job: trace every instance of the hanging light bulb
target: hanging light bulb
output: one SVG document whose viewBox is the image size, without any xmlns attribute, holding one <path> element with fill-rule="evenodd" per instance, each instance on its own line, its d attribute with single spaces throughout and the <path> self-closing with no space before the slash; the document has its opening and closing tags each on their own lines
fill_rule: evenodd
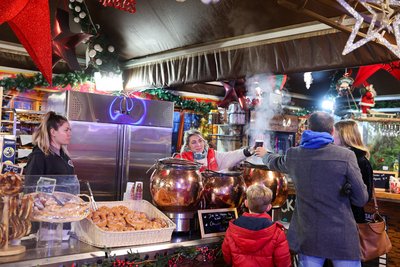
<svg viewBox="0 0 400 267">
<path fill-rule="evenodd" d="M 313 82 L 312 72 L 311 74 L 311 72 L 305 72 L 304 75 L 304 81 L 306 85 L 306 87 L 308 90 Z"/>
</svg>

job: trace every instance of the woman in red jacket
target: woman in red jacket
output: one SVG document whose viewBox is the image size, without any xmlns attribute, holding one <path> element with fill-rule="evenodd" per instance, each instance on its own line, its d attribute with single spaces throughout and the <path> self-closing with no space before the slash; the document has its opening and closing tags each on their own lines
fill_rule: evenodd
<svg viewBox="0 0 400 267">
<path fill-rule="evenodd" d="M 184 139 L 184 143 L 181 150 L 181 153 L 176 155 L 175 157 L 198 162 L 203 165 L 200 171 L 203 171 L 207 169 L 215 171 L 226 170 L 234 166 L 247 157 L 251 156 L 253 153 L 247 148 L 226 152 L 220 152 L 216 151 L 208 146 L 207 141 L 203 137 L 201 133 L 197 130 L 192 129 L 185 132 Z"/>
<path fill-rule="evenodd" d="M 281 224 L 272 222 L 271 218 L 267 213 L 271 208 L 271 202 L 273 194 L 271 190 L 262 184 L 256 184 L 249 187 L 246 192 L 247 198 L 244 202 L 250 213 L 245 213 L 240 217 L 234 221 L 230 221 L 222 246 L 222 250 L 225 261 L 233 266 L 250 267 L 291 267 L 291 258 L 288 243 L 285 235 L 283 226 Z"/>
</svg>

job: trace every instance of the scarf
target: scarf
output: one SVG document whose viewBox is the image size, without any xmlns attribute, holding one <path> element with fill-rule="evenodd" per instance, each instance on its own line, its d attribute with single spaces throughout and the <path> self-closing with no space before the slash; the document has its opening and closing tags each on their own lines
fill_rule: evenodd
<svg viewBox="0 0 400 267">
<path fill-rule="evenodd" d="M 196 161 L 201 160 L 206 158 L 208 151 L 207 149 L 204 149 L 202 153 L 194 153 L 193 151 L 194 160 Z"/>
<path fill-rule="evenodd" d="M 333 138 L 329 133 L 325 132 L 316 132 L 309 130 L 305 130 L 302 135 L 300 146 L 304 148 L 311 149 L 315 149 L 320 148 L 327 145 L 328 144 L 333 143 L 334 139 Z"/>
</svg>

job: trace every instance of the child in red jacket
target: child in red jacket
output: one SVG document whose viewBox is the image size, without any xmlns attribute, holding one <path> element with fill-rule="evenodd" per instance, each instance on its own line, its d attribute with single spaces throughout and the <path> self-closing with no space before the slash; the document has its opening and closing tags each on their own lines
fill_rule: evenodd
<svg viewBox="0 0 400 267">
<path fill-rule="evenodd" d="M 272 222 L 271 218 L 266 212 L 271 209 L 272 191 L 262 184 L 257 184 L 249 187 L 246 192 L 247 198 L 244 205 L 249 209 L 249 213 L 245 213 L 240 217 L 229 224 L 222 247 L 222 250 L 225 261 L 233 266 L 250 267 L 291 267 L 291 258 L 288 243 L 285 235 L 283 225 Z"/>
</svg>

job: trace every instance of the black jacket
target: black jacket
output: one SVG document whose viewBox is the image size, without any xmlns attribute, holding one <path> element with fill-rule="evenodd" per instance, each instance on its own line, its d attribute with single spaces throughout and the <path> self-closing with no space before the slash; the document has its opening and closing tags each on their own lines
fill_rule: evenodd
<svg viewBox="0 0 400 267">
<path fill-rule="evenodd" d="M 74 167 L 72 162 L 68 155 L 67 155 L 61 150 L 59 155 L 54 153 L 50 153 L 47 157 L 44 153 L 40 148 L 34 146 L 32 153 L 28 156 L 28 160 L 27 164 L 24 169 L 24 174 L 27 175 L 74 175 Z"/>
<path fill-rule="evenodd" d="M 355 154 L 357 159 L 358 165 L 361 171 L 363 181 L 367 188 L 369 198 L 368 202 L 372 197 L 373 179 L 373 170 L 371 165 L 368 159 L 364 156 L 367 154 L 363 151 L 356 148 L 350 148 Z M 353 206 L 352 207 L 353 214 L 357 223 L 364 223 L 365 221 L 365 212 L 363 207 L 359 207 Z"/>
</svg>

